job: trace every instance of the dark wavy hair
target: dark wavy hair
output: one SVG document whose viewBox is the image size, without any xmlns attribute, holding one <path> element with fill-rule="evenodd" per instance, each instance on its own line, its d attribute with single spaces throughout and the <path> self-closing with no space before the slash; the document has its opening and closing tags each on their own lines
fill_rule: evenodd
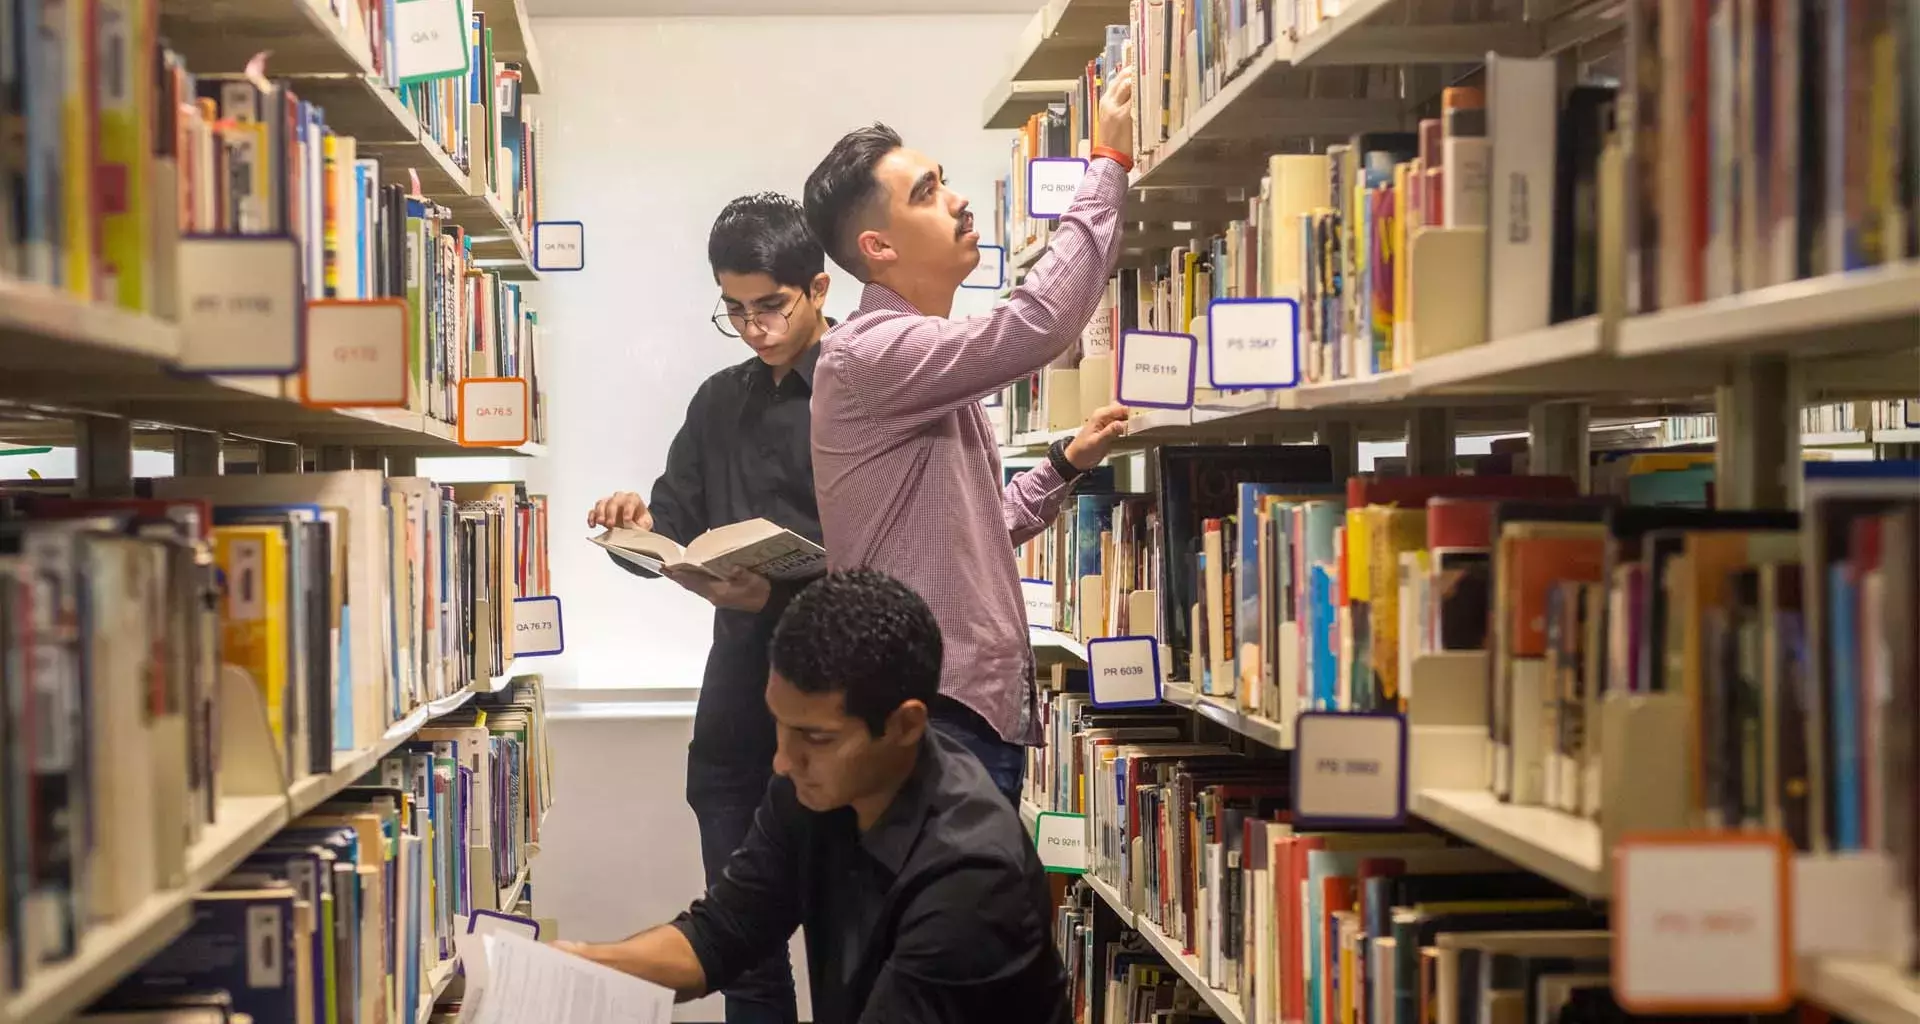
<svg viewBox="0 0 1920 1024">
<path fill-rule="evenodd" d="M 812 694 L 842 692 L 847 713 L 864 721 L 874 736 L 883 734 L 888 716 L 909 699 L 930 703 L 938 691 L 942 662 L 942 637 L 938 624 L 925 602 L 910 588 L 887 574 L 865 568 L 830 573 L 807 587 L 793 599 L 778 622 L 770 647 L 770 666 L 800 691 Z"/>
<path fill-rule="evenodd" d="M 903 145 L 900 135 L 885 124 L 877 122 L 844 135 L 808 177 L 804 192 L 805 211 L 809 224 L 836 264 L 864 283 L 871 277 L 854 241 L 856 216 L 879 197 L 881 190 L 873 170 L 884 156 Z"/>
<path fill-rule="evenodd" d="M 725 206 L 711 228 L 708 245 L 709 260 L 715 276 L 722 272 L 741 274 L 765 273 L 779 284 L 806 290 L 825 268 L 824 250 L 809 228 L 801 205 L 790 197 L 771 191 L 739 197 Z"/>
</svg>

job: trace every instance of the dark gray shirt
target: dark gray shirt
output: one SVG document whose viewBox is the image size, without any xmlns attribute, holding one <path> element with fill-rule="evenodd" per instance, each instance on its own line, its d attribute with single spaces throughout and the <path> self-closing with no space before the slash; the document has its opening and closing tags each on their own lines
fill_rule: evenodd
<svg viewBox="0 0 1920 1024">
<path fill-rule="evenodd" d="M 670 445 L 665 470 L 654 485 L 649 502 L 654 531 L 684 545 L 709 529 L 759 517 L 820 543 L 822 539 L 811 470 L 810 411 L 813 373 L 820 349 L 817 344 L 805 352 L 792 370 L 776 386 L 770 368 L 755 357 L 721 371 L 704 382 L 691 400 L 684 423 Z M 776 585 L 766 608 L 757 614 L 718 609 L 695 722 L 692 757 L 709 763 L 739 765 L 750 775 L 765 772 L 774 754 L 773 725 L 762 698 L 768 673 L 767 647 L 778 618 L 797 587 Z M 642 577 L 653 575 L 615 558 L 615 563 Z"/>
<path fill-rule="evenodd" d="M 717 882 L 674 923 L 694 948 L 710 990 L 723 989 L 737 974 L 783 948 L 795 929 L 804 925 L 814 1021 L 822 1024 L 1066 1024 L 1070 1008 L 1065 971 L 1049 933 L 1048 887 L 1035 851 L 1012 807 L 970 753 L 942 734 L 928 730 L 913 774 L 872 828 L 861 834 L 851 807 L 821 814 L 802 807 L 788 778 L 775 777 L 758 809 L 753 827 Z"/>
</svg>

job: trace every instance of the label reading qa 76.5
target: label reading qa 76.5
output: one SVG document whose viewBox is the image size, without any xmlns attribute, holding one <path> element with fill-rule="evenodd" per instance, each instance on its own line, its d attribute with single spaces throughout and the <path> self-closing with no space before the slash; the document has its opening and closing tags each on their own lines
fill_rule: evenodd
<svg viewBox="0 0 1920 1024">
<path fill-rule="evenodd" d="M 466 378 L 459 385 L 460 411 L 457 442 L 464 446 L 512 447 L 525 444 L 529 438 L 528 417 L 528 387 L 524 378 Z"/>
<path fill-rule="evenodd" d="M 1053 582 L 1048 580 L 1022 578 L 1020 582 L 1026 613 L 1028 626 L 1050 629 L 1054 627 L 1055 612 L 1055 591 Z"/>
<path fill-rule="evenodd" d="M 1085 817 L 1081 815 L 1055 812 L 1042 812 L 1037 815 L 1034 827 L 1036 846 L 1040 861 L 1047 872 L 1078 875 L 1087 873 Z"/>
<path fill-rule="evenodd" d="M 516 657 L 535 657 L 557 655 L 564 652 L 564 631 L 560 598 L 556 596 L 539 596 L 514 599 L 514 653 Z"/>
<path fill-rule="evenodd" d="M 1219 389 L 1295 387 L 1299 381 L 1297 337 L 1299 305 L 1291 298 L 1215 299 L 1208 308 L 1209 370 L 1210 385 Z"/>
<path fill-rule="evenodd" d="M 1088 640 L 1087 647 L 1089 682 L 1092 702 L 1099 707 L 1143 706 L 1158 703 L 1161 699 L 1161 675 L 1158 640 L 1150 636 L 1128 636 Z"/>
<path fill-rule="evenodd" d="M 1087 161 L 1076 158 L 1037 158 L 1030 161 L 1028 167 L 1028 198 L 1029 216 L 1038 219 L 1057 219 L 1068 209 L 1087 170 Z"/>
<path fill-rule="evenodd" d="M 1787 844 L 1775 833 L 1676 833 L 1621 836 L 1614 850 L 1614 994 L 1623 1008 L 1642 1014 L 1772 1013 L 1786 1009 L 1793 1001 L 1791 862 Z"/>
<path fill-rule="evenodd" d="M 1294 799 L 1296 827 L 1302 820 L 1316 828 L 1391 825 L 1405 821 L 1405 719 L 1396 714 L 1304 712 L 1296 720 Z"/>
<path fill-rule="evenodd" d="M 1121 404 L 1136 407 L 1186 409 L 1193 406 L 1197 340 L 1193 335 L 1140 331 L 1124 331 L 1120 340 L 1117 396 Z"/>
</svg>

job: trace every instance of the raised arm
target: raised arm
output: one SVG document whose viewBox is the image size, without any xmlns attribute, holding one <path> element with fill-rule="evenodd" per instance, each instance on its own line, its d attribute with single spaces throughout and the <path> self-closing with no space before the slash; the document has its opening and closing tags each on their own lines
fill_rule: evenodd
<svg viewBox="0 0 1920 1024">
<path fill-rule="evenodd" d="M 1057 519 L 1061 506 L 1071 489 L 1050 455 L 1038 466 L 1013 478 L 1003 489 L 1003 517 L 1012 545 L 1017 547 L 1038 534 Z M 1125 406 L 1111 405 L 1095 411 L 1061 454 L 1073 468 L 1084 471 L 1098 465 L 1108 455 L 1115 440 L 1126 432 L 1128 412 Z"/>
<path fill-rule="evenodd" d="M 875 419 L 910 432 L 1055 360 L 1076 341 L 1095 311 L 1118 259 L 1127 172 L 1114 159 L 1094 158 L 1068 210 L 1059 218 L 1050 247 L 1009 299 L 988 312 L 957 320 L 898 313 L 898 324 L 876 323 L 840 347 L 840 367 L 845 380 Z"/>
</svg>

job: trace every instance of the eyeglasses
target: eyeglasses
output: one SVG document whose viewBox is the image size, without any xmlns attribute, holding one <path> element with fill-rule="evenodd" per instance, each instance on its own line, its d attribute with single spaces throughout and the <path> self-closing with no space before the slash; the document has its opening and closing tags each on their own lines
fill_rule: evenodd
<svg viewBox="0 0 1920 1024">
<path fill-rule="evenodd" d="M 710 318 L 717 330 L 727 337 L 738 338 L 743 336 L 750 322 L 760 333 L 770 336 L 783 336 L 790 327 L 792 314 L 799 304 L 801 299 L 796 298 L 786 311 L 759 311 L 751 313 L 719 312 Z"/>
</svg>

